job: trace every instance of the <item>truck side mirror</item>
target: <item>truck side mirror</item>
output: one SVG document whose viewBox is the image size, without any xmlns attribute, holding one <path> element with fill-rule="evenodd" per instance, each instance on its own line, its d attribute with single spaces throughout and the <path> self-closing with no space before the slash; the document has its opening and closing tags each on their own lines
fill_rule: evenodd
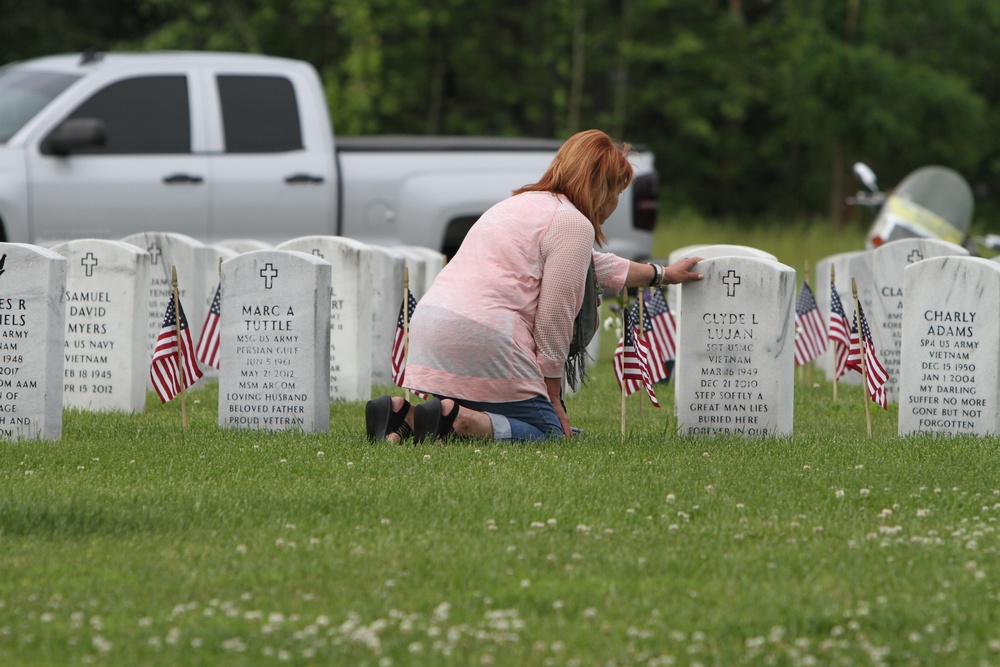
<svg viewBox="0 0 1000 667">
<path fill-rule="evenodd" d="M 105 124 L 102 120 L 94 118 L 71 118 L 57 126 L 40 144 L 41 153 L 47 155 L 66 156 L 84 149 L 103 148 L 106 144 L 106 129 Z"/>
</svg>

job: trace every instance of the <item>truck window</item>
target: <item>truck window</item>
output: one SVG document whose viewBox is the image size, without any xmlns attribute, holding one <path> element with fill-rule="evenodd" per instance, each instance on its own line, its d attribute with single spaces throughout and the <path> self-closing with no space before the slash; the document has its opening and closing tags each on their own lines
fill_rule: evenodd
<svg viewBox="0 0 1000 667">
<path fill-rule="evenodd" d="M 303 143 L 296 97 L 292 83 L 286 77 L 276 76 L 242 75 L 218 75 L 217 83 L 223 118 L 225 149 L 226 153 L 270 153 L 302 150 Z"/>
<path fill-rule="evenodd" d="M 35 71 L 15 69 L 2 69 L 0 73 L 0 143 L 5 143 L 22 127 L 61 92 L 80 77 L 79 75 L 54 72 Z"/>
<path fill-rule="evenodd" d="M 96 118 L 105 122 L 107 137 L 106 146 L 80 152 L 111 154 L 175 154 L 191 152 L 191 130 L 187 78 L 182 75 L 162 75 L 127 79 L 113 83 L 99 91 L 78 107 L 69 118 Z"/>
</svg>

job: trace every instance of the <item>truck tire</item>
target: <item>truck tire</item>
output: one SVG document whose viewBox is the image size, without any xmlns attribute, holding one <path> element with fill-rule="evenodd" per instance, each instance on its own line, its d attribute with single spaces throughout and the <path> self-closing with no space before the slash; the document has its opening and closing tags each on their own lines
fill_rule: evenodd
<svg viewBox="0 0 1000 667">
<path fill-rule="evenodd" d="M 7 237 L 5 229 L 2 218 L 0 218 L 0 242 L 7 242 Z"/>
<path fill-rule="evenodd" d="M 460 246 L 466 235 L 478 218 L 478 216 L 470 216 L 452 220 L 448 225 L 445 232 L 442 250 L 449 260 L 454 256 Z"/>
</svg>

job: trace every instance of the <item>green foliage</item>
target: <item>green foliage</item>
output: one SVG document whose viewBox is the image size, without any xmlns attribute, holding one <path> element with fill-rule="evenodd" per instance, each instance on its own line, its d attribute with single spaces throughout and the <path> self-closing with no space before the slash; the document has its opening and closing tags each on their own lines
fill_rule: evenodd
<svg viewBox="0 0 1000 667">
<path fill-rule="evenodd" d="M 849 170 L 856 159 L 871 163 L 887 188 L 918 167 L 933 163 L 954 167 L 973 184 L 982 218 L 989 219 L 998 209 L 994 193 L 1000 189 L 998 75 L 993 63 L 1000 59 L 1000 8 L 977 0 L 850 0 L 846 3 L 676 0 L 601 2 L 597 0 L 435 0 L 427 3 L 414 0 L 150 0 L 104 3 L 51 0 L 27 4 L 0 0 L 0 56 L 4 61 L 82 48 L 201 49 L 262 52 L 308 60 L 320 71 L 338 133 L 417 133 L 564 136 L 586 127 L 602 127 L 618 137 L 653 148 L 663 177 L 664 199 L 711 217 L 738 219 L 827 217 L 843 220 L 845 196 L 859 187 Z"/>
</svg>

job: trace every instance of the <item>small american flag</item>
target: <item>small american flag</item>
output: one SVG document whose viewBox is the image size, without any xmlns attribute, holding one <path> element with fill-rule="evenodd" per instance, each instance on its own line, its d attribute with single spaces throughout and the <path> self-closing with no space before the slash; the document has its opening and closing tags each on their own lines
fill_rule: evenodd
<svg viewBox="0 0 1000 667">
<path fill-rule="evenodd" d="M 827 336 L 824 328 L 823 319 L 811 289 L 806 281 L 804 281 L 797 301 L 795 323 L 796 332 L 795 337 L 795 352 L 794 356 L 796 365 L 802 365 L 817 357 L 827 348 Z"/>
<path fill-rule="evenodd" d="M 828 339 L 834 343 L 835 356 L 834 363 L 834 378 L 840 378 L 846 372 L 848 352 L 850 348 L 850 335 L 851 327 L 834 284 L 831 280 L 831 307 L 828 334 Z"/>
<path fill-rule="evenodd" d="M 649 367 L 647 346 L 643 338 L 638 335 L 636 323 L 629 310 L 623 310 L 624 326 L 623 334 L 614 353 L 613 364 L 620 387 L 626 396 L 631 394 L 644 387 L 654 406 L 660 407 L 654 390 Z"/>
<path fill-rule="evenodd" d="M 219 369 L 221 330 L 220 322 L 221 314 L 221 281 L 215 292 L 214 298 L 204 324 L 196 351 L 196 356 L 198 360 L 218 370 Z"/>
<path fill-rule="evenodd" d="M 410 291 L 406 290 L 405 302 L 407 310 L 406 318 L 404 322 L 404 303 L 401 304 L 391 352 L 391 371 L 393 380 L 396 385 L 402 387 L 405 379 L 405 372 L 407 348 L 405 343 L 407 334 L 406 323 L 411 320 L 417 304 L 416 300 Z"/>
<path fill-rule="evenodd" d="M 176 396 L 181 389 L 178 367 L 178 344 L 174 297 L 171 296 L 157 340 L 150 368 L 150 377 L 155 390 L 163 403 L 167 402 Z M 185 387 L 191 387 L 202 375 L 192 352 L 194 346 L 186 318 L 179 300 L 176 307 L 180 314 L 180 337 L 183 350 Z"/>
<path fill-rule="evenodd" d="M 648 354 L 650 375 L 653 382 L 659 382 L 669 377 L 667 362 L 675 358 L 677 333 L 675 319 L 660 289 L 652 289 L 645 292 L 645 311 L 642 326 L 648 348 Z M 639 319 L 638 314 L 639 302 L 635 301 L 632 308 L 632 317 L 637 323 Z"/>
<path fill-rule="evenodd" d="M 862 373 L 861 360 L 861 338 L 864 338 L 864 362 L 867 379 L 867 389 L 871 400 L 887 410 L 887 398 L 884 386 L 888 378 L 888 374 L 877 357 L 869 326 L 860 303 L 858 303 L 858 316 L 861 321 L 862 335 L 859 337 L 857 323 L 852 323 L 851 336 L 851 345 L 847 361 L 847 367 Z"/>
</svg>

